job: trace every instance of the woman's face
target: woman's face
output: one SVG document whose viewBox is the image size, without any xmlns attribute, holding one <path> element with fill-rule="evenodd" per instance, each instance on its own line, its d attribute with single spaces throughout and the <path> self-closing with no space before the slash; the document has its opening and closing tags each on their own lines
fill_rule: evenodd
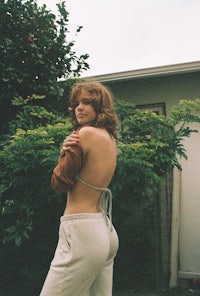
<svg viewBox="0 0 200 296">
<path fill-rule="evenodd" d="M 97 115 L 92 105 L 91 104 L 91 96 L 86 90 L 82 90 L 81 92 L 76 99 L 75 115 L 77 120 L 80 125 L 85 125 L 95 120 Z"/>
</svg>

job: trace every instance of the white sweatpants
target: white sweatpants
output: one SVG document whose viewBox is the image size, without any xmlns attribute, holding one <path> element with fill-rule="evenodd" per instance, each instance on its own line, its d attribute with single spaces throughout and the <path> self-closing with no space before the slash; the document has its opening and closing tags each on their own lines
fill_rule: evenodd
<svg viewBox="0 0 200 296">
<path fill-rule="evenodd" d="M 40 296 L 112 296 L 113 267 L 113 261 L 118 249 L 118 237 L 115 229 L 106 223 L 104 215 L 101 213 L 84 214 L 77 214 L 62 216 L 59 231 L 59 239 L 54 258 L 51 263 L 49 271 L 43 287 Z"/>
</svg>

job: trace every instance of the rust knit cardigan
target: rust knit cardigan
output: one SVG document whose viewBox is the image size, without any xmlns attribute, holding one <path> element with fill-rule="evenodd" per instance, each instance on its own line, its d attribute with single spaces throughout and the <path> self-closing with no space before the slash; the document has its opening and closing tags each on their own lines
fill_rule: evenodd
<svg viewBox="0 0 200 296">
<path fill-rule="evenodd" d="M 76 177 L 84 165 L 85 161 L 85 158 L 81 147 L 80 144 L 78 144 L 71 147 L 70 146 L 70 151 L 61 151 L 61 153 L 58 159 L 58 163 L 56 167 L 54 168 L 51 180 L 51 183 L 54 190 L 58 192 L 66 192 L 70 190 L 70 188 L 74 186 L 76 181 Z"/>
</svg>

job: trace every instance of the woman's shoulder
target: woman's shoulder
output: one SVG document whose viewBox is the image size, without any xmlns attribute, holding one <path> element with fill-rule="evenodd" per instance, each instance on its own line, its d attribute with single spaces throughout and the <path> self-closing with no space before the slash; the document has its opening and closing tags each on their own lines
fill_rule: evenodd
<svg viewBox="0 0 200 296">
<path fill-rule="evenodd" d="M 109 139 L 110 138 L 108 133 L 107 130 L 100 128 L 89 126 L 83 126 L 79 131 L 79 136 L 82 144 L 86 143 L 84 144 L 87 146 L 93 147 L 89 145 L 93 144 L 96 144 L 101 143 L 102 145 L 104 141 L 108 141 Z"/>
<path fill-rule="evenodd" d="M 97 128 L 92 126 L 86 125 L 79 128 L 79 133 L 81 133 L 94 132 L 98 129 Z"/>
<path fill-rule="evenodd" d="M 90 126 L 83 126 L 79 131 L 80 143 L 85 155 L 87 155 L 88 152 L 94 149 L 96 149 L 96 146 L 99 142 L 101 138 L 101 137 L 98 131 L 100 129 Z"/>
<path fill-rule="evenodd" d="M 91 126 L 83 126 L 79 131 L 79 136 L 81 137 L 88 136 L 92 135 L 90 136 L 98 135 L 102 133 L 105 133 L 106 131 L 107 130 Z"/>
</svg>

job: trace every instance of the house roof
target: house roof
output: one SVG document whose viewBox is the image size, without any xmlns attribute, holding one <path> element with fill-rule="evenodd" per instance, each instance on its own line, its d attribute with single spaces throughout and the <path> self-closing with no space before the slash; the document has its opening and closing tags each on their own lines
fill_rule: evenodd
<svg viewBox="0 0 200 296">
<path fill-rule="evenodd" d="M 135 70 L 120 72 L 108 74 L 94 76 L 92 77 L 87 77 L 84 79 L 89 80 L 92 78 L 98 81 L 103 82 L 111 82 L 141 78 L 143 78 L 157 76 L 176 74 L 179 74 L 191 72 L 195 72 L 200 71 L 200 61 L 195 61 L 197 62 L 193 62 L 178 64 L 163 66 Z"/>
</svg>

